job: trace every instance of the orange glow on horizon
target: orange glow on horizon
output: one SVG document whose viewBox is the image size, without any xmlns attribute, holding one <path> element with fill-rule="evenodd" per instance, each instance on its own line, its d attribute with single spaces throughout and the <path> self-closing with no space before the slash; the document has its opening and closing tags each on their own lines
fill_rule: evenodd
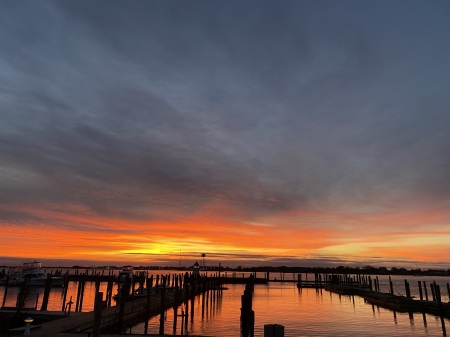
<svg viewBox="0 0 450 337">
<path fill-rule="evenodd" d="M 16 209 L 28 214 L 34 220 L 25 224 L 3 223 L 3 239 L 4 255 L 21 258 L 50 258 L 55 259 L 117 261 L 150 264 L 156 261 L 177 262 L 181 255 L 187 259 L 195 259 L 201 251 L 217 261 L 224 259 L 229 263 L 236 261 L 252 261 L 256 264 L 270 264 L 273 259 L 291 258 L 300 261 L 304 259 L 339 259 L 345 262 L 363 263 L 370 261 L 398 262 L 449 263 L 449 251 L 450 231 L 438 224 L 446 215 L 438 213 L 424 214 L 379 214 L 372 216 L 295 212 L 280 213 L 276 218 L 252 219 L 244 221 L 230 220 L 224 216 L 205 216 L 203 212 L 210 215 L 210 210 L 199 210 L 187 217 L 164 220 L 125 219 L 102 217 L 83 207 L 73 205 L 63 208 L 21 208 Z M 413 221 L 415 226 L 408 230 L 407 224 Z M 394 221 L 396 226 L 387 226 Z"/>
</svg>

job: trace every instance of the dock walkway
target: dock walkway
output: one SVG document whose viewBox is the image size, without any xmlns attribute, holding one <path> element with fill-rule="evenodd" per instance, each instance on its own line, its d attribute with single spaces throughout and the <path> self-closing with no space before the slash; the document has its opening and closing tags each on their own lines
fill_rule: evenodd
<svg viewBox="0 0 450 337">
<path fill-rule="evenodd" d="M 73 313 L 65 318 L 59 319 L 42 324 L 41 328 L 33 331 L 33 337 L 49 337 L 56 336 L 62 332 L 80 332 L 92 330 L 94 319 L 94 312 L 81 312 Z M 126 302 L 124 311 L 123 320 L 125 324 L 139 321 L 146 312 L 147 298 L 140 298 L 133 301 Z M 108 308 L 103 309 L 101 315 L 101 329 L 107 329 L 113 326 L 116 326 L 119 319 L 120 306 L 113 306 Z M 159 314 L 161 307 L 161 294 L 152 294 L 150 304 L 149 311 L 151 316 Z M 173 306 L 175 296 L 173 291 L 167 291 L 165 299 L 166 303 L 166 308 Z"/>
<path fill-rule="evenodd" d="M 450 318 L 450 303 L 447 303 L 435 301 L 421 300 L 410 297 L 395 295 L 388 293 L 362 288 L 342 285 L 333 285 L 325 287 L 326 290 L 344 295 L 354 295 L 362 297 L 367 302 L 371 304 L 395 311 L 402 312 L 418 312 L 427 313 L 439 316 Z"/>
<path fill-rule="evenodd" d="M 146 320 L 151 317 L 159 315 L 169 308 L 177 308 L 180 304 L 184 302 L 187 309 L 189 300 L 193 311 L 194 305 L 194 297 L 199 294 L 211 290 L 216 298 L 223 288 L 219 278 L 203 277 L 194 277 L 186 276 L 181 288 L 178 277 L 175 281 L 175 287 L 168 287 L 165 277 L 158 287 L 151 287 L 152 281 L 147 282 L 151 291 L 143 296 L 136 298 L 132 296 L 126 286 L 121 289 L 121 293 L 123 297 L 118 299 L 118 305 L 107 307 L 107 302 L 103 300 L 103 293 L 96 293 L 96 303 L 92 312 L 84 312 L 76 311 L 62 318 L 52 320 L 48 322 L 44 322 L 34 329 L 32 333 L 34 337 L 52 337 L 69 336 L 68 333 L 76 334 L 79 333 L 86 333 L 80 336 L 93 335 L 93 331 L 102 331 L 102 337 L 105 333 L 122 331 L 126 327 Z M 45 313 L 37 311 L 31 311 L 26 314 L 33 318 L 33 315 L 41 315 Z M 10 333 L 24 333 L 18 329 L 9 329 Z M 52 313 L 56 316 L 65 314 L 61 311 Z M 188 313 L 185 315 L 187 323 Z M 165 324 L 161 323 L 163 330 Z M 25 315 L 25 310 L 20 313 Z"/>
</svg>

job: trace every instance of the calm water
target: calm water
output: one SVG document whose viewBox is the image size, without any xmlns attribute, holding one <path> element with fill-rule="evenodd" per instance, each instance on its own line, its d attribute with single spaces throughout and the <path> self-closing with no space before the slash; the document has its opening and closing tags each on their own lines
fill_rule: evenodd
<svg viewBox="0 0 450 337">
<path fill-rule="evenodd" d="M 255 314 L 255 336 L 263 336 L 264 324 L 281 324 L 285 326 L 285 337 L 305 336 L 446 336 L 445 329 L 450 329 L 450 320 L 419 313 L 412 315 L 394 312 L 364 303 L 362 298 L 350 296 L 341 296 L 324 291 L 318 292 L 312 288 L 299 291 L 293 283 L 270 282 L 270 285 L 256 285 L 253 300 L 253 307 Z M 202 299 L 199 295 L 194 302 L 194 317 L 189 318 L 187 327 L 183 327 L 190 334 L 201 334 L 220 337 L 235 337 L 240 335 L 240 315 L 241 297 L 244 289 L 244 285 L 226 285 L 229 289 L 224 291 L 222 296 L 214 298 L 209 293 L 202 312 Z M 445 302 L 449 301 L 446 285 L 450 281 L 450 277 L 418 277 L 406 276 L 410 283 L 413 296 L 418 296 L 417 280 L 426 281 L 428 285 L 434 281 L 441 285 L 441 291 Z M 83 303 L 83 311 L 92 311 L 95 292 L 94 284 L 87 283 L 85 289 L 85 299 Z M 51 293 L 49 301 L 49 310 L 61 310 L 62 302 L 62 289 L 54 288 Z M 43 288 L 32 288 L 26 301 L 26 307 L 34 307 L 38 295 L 37 304 L 39 309 L 42 298 Z M 165 334 L 173 334 L 173 309 L 166 312 Z M 394 276 L 393 280 L 395 293 L 404 294 L 404 277 Z M 5 306 L 14 306 L 17 296 L 18 288 L 9 288 Z M 149 333 L 159 333 L 159 316 L 149 320 Z M 387 276 L 379 276 L 381 290 L 387 292 L 389 288 Z M 68 297 L 72 296 L 75 302 L 78 283 L 69 284 Z M 144 333 L 144 322 L 126 330 L 132 333 Z M 3 300 L 4 288 L 0 286 L 0 304 Z M 178 318 L 177 333 L 181 332 L 181 318 Z M 101 285 L 101 291 L 106 292 L 106 283 Z M 180 306 L 179 313 L 185 308 Z M 283 279 L 289 279 L 286 274 Z"/>
</svg>

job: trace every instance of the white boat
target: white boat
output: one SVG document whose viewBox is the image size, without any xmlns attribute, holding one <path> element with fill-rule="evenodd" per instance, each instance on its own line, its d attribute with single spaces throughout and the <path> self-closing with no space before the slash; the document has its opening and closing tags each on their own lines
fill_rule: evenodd
<svg viewBox="0 0 450 337">
<path fill-rule="evenodd" d="M 118 276 L 117 279 L 118 283 L 125 283 L 128 278 L 132 283 L 133 277 L 133 268 L 129 266 L 128 267 L 124 267 L 124 269 L 120 271 Z"/>
<path fill-rule="evenodd" d="M 45 286 L 47 281 L 48 276 L 43 270 L 40 262 L 35 261 L 33 262 L 28 262 L 24 263 L 20 271 L 17 275 L 17 278 L 12 280 L 10 278 L 10 284 L 15 282 L 17 284 L 24 284 L 29 278 L 29 286 Z M 52 281 L 51 286 L 63 286 L 64 282 L 64 277 L 51 277 Z"/>
</svg>

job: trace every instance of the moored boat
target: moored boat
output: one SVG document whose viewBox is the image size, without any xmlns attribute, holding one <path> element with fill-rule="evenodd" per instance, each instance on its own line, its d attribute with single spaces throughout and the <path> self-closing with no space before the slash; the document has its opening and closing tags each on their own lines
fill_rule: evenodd
<svg viewBox="0 0 450 337">
<path fill-rule="evenodd" d="M 45 286 L 47 281 L 48 275 L 42 270 L 42 266 L 40 262 L 35 261 L 33 262 L 27 262 L 23 263 L 22 267 L 13 268 L 9 271 L 8 275 L 5 275 L 3 282 L 9 285 L 19 285 L 23 284 L 27 281 L 29 286 Z M 64 277 L 52 276 L 51 279 L 51 286 L 63 286 L 64 282 Z"/>
<path fill-rule="evenodd" d="M 125 267 L 119 272 L 117 279 L 118 284 L 119 283 L 125 283 L 125 282 L 128 278 L 132 283 L 133 277 L 133 267 L 129 266 Z"/>
</svg>

